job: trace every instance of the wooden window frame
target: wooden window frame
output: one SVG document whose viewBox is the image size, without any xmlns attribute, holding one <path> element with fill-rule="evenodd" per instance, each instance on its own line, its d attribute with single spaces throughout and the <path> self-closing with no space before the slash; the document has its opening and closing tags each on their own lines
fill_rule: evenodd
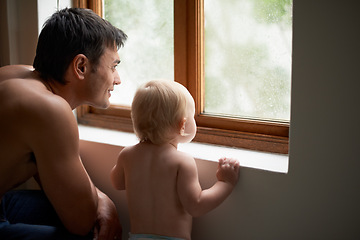
<svg viewBox="0 0 360 240">
<path fill-rule="evenodd" d="M 286 154 L 288 153 L 289 132 L 289 123 L 285 122 L 275 122 L 247 119 L 243 119 L 205 114 L 204 111 L 204 53 L 203 44 L 204 40 L 203 17 L 203 0 L 174 0 L 174 72 L 175 80 L 187 87 L 195 100 L 196 106 L 196 121 L 198 126 L 198 130 L 194 141 L 213 144 L 235 147 L 268 152 Z M 108 109 L 99 109 L 89 106 L 82 106 L 77 108 L 77 117 L 80 124 L 90 125 L 100 127 L 114 129 L 129 132 L 133 132 L 129 107 L 111 105 Z M 102 16 L 102 0 L 73 0 L 73 6 L 89 8 L 101 16 Z"/>
</svg>

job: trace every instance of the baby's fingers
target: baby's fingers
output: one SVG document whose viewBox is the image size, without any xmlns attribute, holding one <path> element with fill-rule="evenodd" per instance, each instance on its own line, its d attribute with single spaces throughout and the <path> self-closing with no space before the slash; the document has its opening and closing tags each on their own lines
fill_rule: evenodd
<svg viewBox="0 0 360 240">
<path fill-rule="evenodd" d="M 231 165 L 236 169 L 237 169 L 241 166 L 240 165 L 239 161 L 235 159 L 231 159 L 230 162 Z"/>
<path fill-rule="evenodd" d="M 227 158 L 223 157 L 219 159 L 219 166 L 223 165 L 226 161 L 226 159 Z"/>
</svg>

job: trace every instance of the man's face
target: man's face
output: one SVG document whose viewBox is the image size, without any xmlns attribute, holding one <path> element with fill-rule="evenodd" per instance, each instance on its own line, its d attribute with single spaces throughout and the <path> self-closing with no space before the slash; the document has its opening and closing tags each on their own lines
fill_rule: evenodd
<svg viewBox="0 0 360 240">
<path fill-rule="evenodd" d="M 109 99 L 111 95 L 111 93 L 114 89 L 114 85 L 118 85 L 121 83 L 119 75 L 115 67 L 120 63 L 120 59 L 116 48 L 106 48 L 103 55 L 101 57 L 99 63 L 94 72 L 91 72 L 88 86 L 88 90 L 91 94 L 89 100 L 90 104 L 96 107 L 105 108 L 109 107 L 110 103 Z"/>
</svg>

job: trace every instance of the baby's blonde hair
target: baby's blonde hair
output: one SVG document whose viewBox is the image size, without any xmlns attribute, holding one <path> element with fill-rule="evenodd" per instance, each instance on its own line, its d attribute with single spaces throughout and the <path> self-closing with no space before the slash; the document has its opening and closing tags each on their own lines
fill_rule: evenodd
<svg viewBox="0 0 360 240">
<path fill-rule="evenodd" d="M 140 141 L 149 141 L 155 144 L 162 144 L 170 141 L 175 137 L 177 133 L 180 133 L 182 119 L 186 116 L 186 112 L 187 98 L 186 94 L 187 90 L 180 84 L 173 81 L 154 80 L 144 84 L 137 89 L 131 107 L 131 114 L 135 133 Z"/>
</svg>

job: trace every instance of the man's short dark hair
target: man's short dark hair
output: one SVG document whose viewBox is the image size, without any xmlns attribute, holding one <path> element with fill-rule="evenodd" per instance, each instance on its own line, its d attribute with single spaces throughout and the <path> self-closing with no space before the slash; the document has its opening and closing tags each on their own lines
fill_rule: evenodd
<svg viewBox="0 0 360 240">
<path fill-rule="evenodd" d="M 65 8 L 53 14 L 45 23 L 39 37 L 33 67 L 39 72 L 44 80 L 52 79 L 66 85 L 64 74 L 70 63 L 77 54 L 84 54 L 89 60 L 95 68 L 98 64 L 101 57 L 107 47 L 113 47 L 118 49 L 123 46 L 127 37 L 124 32 L 99 16 L 89 9 L 75 8 Z"/>
</svg>

